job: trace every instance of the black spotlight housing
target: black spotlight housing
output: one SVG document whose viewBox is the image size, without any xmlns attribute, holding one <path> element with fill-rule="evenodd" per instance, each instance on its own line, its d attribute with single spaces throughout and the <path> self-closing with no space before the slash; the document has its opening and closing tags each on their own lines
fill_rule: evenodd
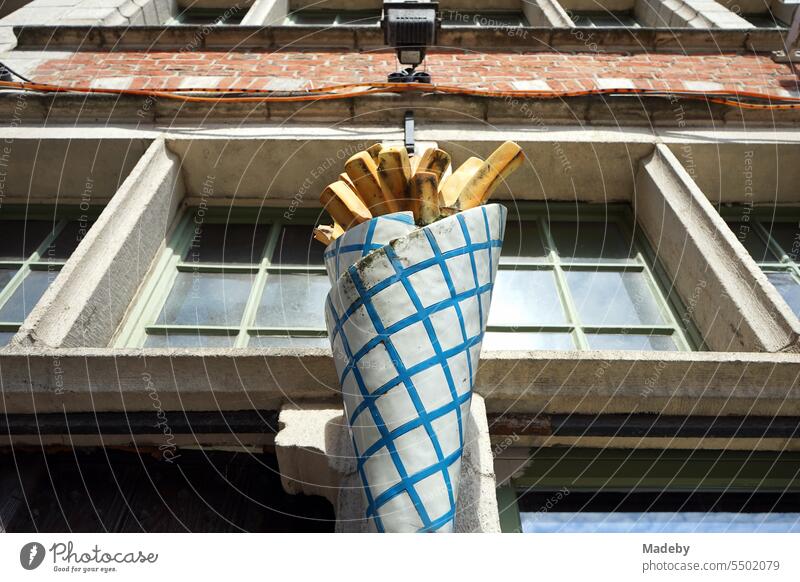
<svg viewBox="0 0 800 582">
<path fill-rule="evenodd" d="M 389 80 L 393 82 L 430 82 L 430 77 L 417 75 L 415 79 L 414 69 L 423 62 L 427 48 L 434 45 L 437 41 L 440 23 L 438 2 L 426 1 L 406 0 L 408 1 L 385 1 L 383 5 L 383 15 L 381 23 L 386 44 L 395 49 L 399 62 L 410 67 L 399 73 L 389 74 Z"/>
</svg>

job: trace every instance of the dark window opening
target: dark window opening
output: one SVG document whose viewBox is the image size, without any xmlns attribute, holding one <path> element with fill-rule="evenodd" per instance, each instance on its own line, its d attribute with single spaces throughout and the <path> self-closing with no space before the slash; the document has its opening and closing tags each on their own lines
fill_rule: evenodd
<svg viewBox="0 0 800 582">
<path fill-rule="evenodd" d="M 189 8 L 180 13 L 175 19 L 179 24 L 190 25 L 235 25 L 240 24 L 247 11 L 237 6 L 225 8 Z"/>
<path fill-rule="evenodd" d="M 758 13 L 756 14 L 742 14 L 741 17 L 743 18 L 754 26 L 759 28 L 772 29 L 787 28 L 788 24 L 776 18 L 771 13 Z"/>
<path fill-rule="evenodd" d="M 171 461 L 147 453 L 95 448 L 54 453 L 22 452 L 17 448 L 13 455 L 7 449 L 0 456 L 0 528 L 10 532 L 285 532 L 334 532 L 335 519 L 332 506 L 324 498 L 286 494 L 282 488 L 276 459 L 273 455 L 211 451 L 177 451 Z"/>
<path fill-rule="evenodd" d="M 571 18 L 576 26 L 583 27 L 613 28 L 618 27 L 633 28 L 637 28 L 641 26 L 639 22 L 632 11 L 580 11 L 570 13 Z"/>
</svg>

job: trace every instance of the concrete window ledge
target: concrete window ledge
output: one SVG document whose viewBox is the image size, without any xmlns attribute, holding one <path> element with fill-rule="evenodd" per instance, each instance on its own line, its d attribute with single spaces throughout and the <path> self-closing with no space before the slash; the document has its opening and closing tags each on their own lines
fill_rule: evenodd
<svg viewBox="0 0 800 582">
<path fill-rule="evenodd" d="M 336 507 L 336 531 L 343 533 L 359 533 L 368 531 L 366 521 L 362 519 L 364 501 L 349 433 L 341 409 L 321 406 L 301 409 L 284 408 L 279 415 L 280 429 L 275 438 L 275 446 L 284 489 L 291 494 L 322 495 Z M 456 521 L 456 532 L 465 533 L 489 532 L 496 533 L 500 531 L 499 515 L 495 491 L 495 480 L 492 451 L 484 401 L 481 396 L 474 394 L 466 430 L 467 438 L 462 462 Z"/>
</svg>

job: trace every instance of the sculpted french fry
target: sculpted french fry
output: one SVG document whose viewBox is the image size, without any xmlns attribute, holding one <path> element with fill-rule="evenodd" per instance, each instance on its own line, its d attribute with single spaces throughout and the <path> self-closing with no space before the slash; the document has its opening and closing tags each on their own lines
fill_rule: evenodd
<svg viewBox="0 0 800 582">
<path fill-rule="evenodd" d="M 524 162 L 524 154 L 519 145 L 513 142 L 507 141 L 495 150 L 472 176 L 464 186 L 458 197 L 455 207 L 461 210 L 466 210 L 482 204 L 489 199 L 498 185 Z"/>
<path fill-rule="evenodd" d="M 372 216 L 369 210 L 362 201 L 351 189 L 347 184 L 341 181 L 338 181 L 327 186 L 320 196 L 320 200 L 324 207 L 338 224 L 342 225 L 343 229 L 345 230 L 356 224 L 370 220 Z"/>
<path fill-rule="evenodd" d="M 344 233 L 344 229 L 337 223 L 335 221 L 333 225 L 320 225 L 313 229 L 313 234 L 314 238 L 325 245 L 328 245 Z"/>
<path fill-rule="evenodd" d="M 377 216 L 398 211 L 397 205 L 386 187 L 378 176 L 378 167 L 367 152 L 359 152 L 348 160 L 345 164 L 346 171 L 354 186 L 359 197 L 369 209 L 373 216 Z"/>
<path fill-rule="evenodd" d="M 408 181 L 411 175 L 411 166 L 407 152 L 404 147 L 390 147 L 382 149 L 379 155 L 378 174 L 390 197 L 394 202 L 395 211 L 408 208 L 407 193 Z"/>
<path fill-rule="evenodd" d="M 438 180 L 436 176 L 433 172 L 425 172 L 419 171 L 410 179 L 408 191 L 414 215 L 417 222 L 424 225 L 432 223 L 439 218 L 440 214 L 438 195 Z"/>
<path fill-rule="evenodd" d="M 376 165 L 376 167 L 379 162 L 378 157 L 383 148 L 380 143 L 376 143 L 369 147 L 365 150 L 367 154 L 371 157 Z"/>
<path fill-rule="evenodd" d="M 313 229 L 313 235 L 316 240 L 327 246 L 333 241 L 333 226 L 321 225 Z"/>
<path fill-rule="evenodd" d="M 482 166 L 484 162 L 480 158 L 474 157 L 470 157 L 446 179 L 443 182 L 440 188 L 440 197 L 439 202 L 441 207 L 453 207 L 456 203 L 465 185 Z"/>
<path fill-rule="evenodd" d="M 415 175 L 418 172 L 431 172 L 435 174 L 440 183 L 443 176 L 451 162 L 450 154 L 438 148 L 430 148 L 421 155 L 414 171 Z"/>
<path fill-rule="evenodd" d="M 339 179 L 347 184 L 348 184 L 353 191 L 357 193 L 357 189 L 355 185 L 347 174 L 347 173 L 344 172 L 339 175 Z"/>
</svg>

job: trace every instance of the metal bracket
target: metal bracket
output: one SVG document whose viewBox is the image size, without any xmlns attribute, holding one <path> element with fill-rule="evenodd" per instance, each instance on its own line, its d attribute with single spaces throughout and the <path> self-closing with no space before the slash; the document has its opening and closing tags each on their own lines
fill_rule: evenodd
<svg viewBox="0 0 800 582">
<path fill-rule="evenodd" d="M 410 110 L 405 112 L 404 121 L 404 145 L 409 156 L 414 155 L 415 151 L 415 123 L 413 111 Z"/>
</svg>

